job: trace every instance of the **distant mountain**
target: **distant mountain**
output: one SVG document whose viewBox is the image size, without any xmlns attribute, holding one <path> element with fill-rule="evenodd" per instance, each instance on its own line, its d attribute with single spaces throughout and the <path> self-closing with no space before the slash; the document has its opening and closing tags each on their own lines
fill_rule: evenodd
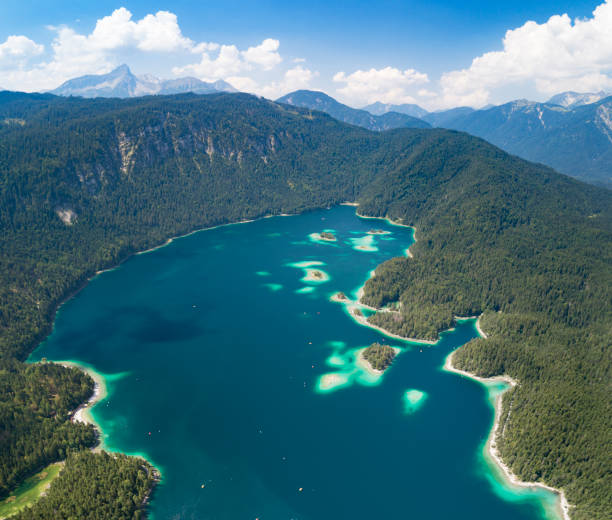
<svg viewBox="0 0 612 520">
<path fill-rule="evenodd" d="M 429 113 L 422 119 L 428 122 L 433 126 L 438 127 L 447 127 L 451 128 L 452 123 L 455 119 L 463 117 L 475 111 L 475 109 L 465 106 L 467 107 L 458 107 L 447 110 Z"/>
<path fill-rule="evenodd" d="M 402 104 L 398 105 L 388 104 L 384 104 L 380 102 L 376 102 L 362 108 L 374 115 L 382 115 L 388 112 L 396 112 L 402 114 L 409 115 L 415 117 L 422 118 L 430 112 L 415 104 Z"/>
<path fill-rule="evenodd" d="M 556 95 L 550 98 L 547 102 L 549 104 L 554 104 L 569 108 L 573 108 L 587 104 L 591 104 L 599 101 L 611 95 L 612 94 L 602 91 L 595 93 L 579 93 L 571 91 L 567 91 Z"/>
<path fill-rule="evenodd" d="M 429 123 L 417 118 L 408 115 L 395 112 L 388 112 L 380 116 L 374 115 L 364 110 L 352 108 L 339 102 L 322 92 L 303 90 L 299 90 L 277 99 L 277 103 L 287 104 L 324 112 L 338 120 L 375 131 L 381 131 L 400 127 L 419 128 L 430 128 Z"/>
<path fill-rule="evenodd" d="M 483 138 L 509 152 L 529 160 L 546 164 L 561 172 L 584 181 L 612 188 L 612 96 L 597 102 L 569 108 L 556 104 L 518 100 L 485 110 L 468 110 L 456 109 L 442 113 L 430 114 L 424 118 L 436 126 L 464 131 Z"/>
<path fill-rule="evenodd" d="M 189 92 L 200 94 L 205 94 L 223 91 L 230 92 L 237 92 L 231 85 L 223 81 L 211 83 L 204 82 L 196 78 L 188 77 L 169 80 L 162 80 L 151 75 L 137 76 L 132 73 L 127 65 L 122 65 L 107 74 L 95 75 L 87 75 L 69 80 L 50 92 L 55 95 L 68 96 L 78 96 L 87 98 L 100 97 L 113 97 L 124 98 L 160 94 L 175 94 Z"/>
</svg>

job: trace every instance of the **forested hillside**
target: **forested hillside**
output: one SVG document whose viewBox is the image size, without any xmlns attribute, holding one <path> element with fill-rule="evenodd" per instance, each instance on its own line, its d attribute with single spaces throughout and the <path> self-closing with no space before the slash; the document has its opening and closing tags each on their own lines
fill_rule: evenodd
<svg viewBox="0 0 612 520">
<path fill-rule="evenodd" d="M 518 474 L 565 487 L 571 502 L 578 505 L 574 518 L 603 518 L 610 505 L 609 462 L 604 448 L 609 437 L 610 323 L 611 194 L 510 156 L 477 138 L 447 130 L 405 129 L 376 133 L 340 123 L 322 113 L 278 104 L 243 94 L 187 95 L 133 99 L 67 99 L 44 95 L 0 93 L 0 353 L 1 407 L 15 406 L 11 381 L 26 378 L 31 368 L 20 362 L 49 331 L 56 307 L 99 269 L 114 265 L 136 252 L 193 229 L 271 214 L 300 212 L 358 199 L 361 214 L 399 218 L 418 227 L 414 260 L 395 259 L 378 268 L 376 277 L 366 286 L 366 299 L 375 306 L 401 300 L 404 319 L 396 332 L 428 338 L 452 324 L 452 316 L 486 312 L 483 324 L 492 339 L 472 342 L 456 356 L 461 366 L 483 374 L 508 373 L 522 383 L 513 393 L 512 412 L 501 447 L 504 456 Z M 25 451 L 19 475 L 35 472 L 41 464 L 57 460 L 76 445 L 63 441 L 64 452 L 50 453 L 35 463 Z M 126 481 L 134 496 L 141 496 L 141 473 L 126 469 Z M 10 446 L 0 434 L 1 475 L 9 473 Z M 20 435 L 41 431 L 44 414 L 38 414 Z M 81 427 L 58 419 L 51 430 L 67 428 L 73 437 Z M 119 492 L 110 485 L 102 491 L 112 502 Z M 74 394 L 83 400 L 89 392 L 87 385 Z M 105 463 L 100 471 L 115 472 L 115 463 Z M 0 433 L 12 427 L 5 417 L 0 424 Z M 80 509 L 78 515 L 111 519 Z M 88 461 L 79 471 L 98 472 Z"/>
<path fill-rule="evenodd" d="M 366 189 L 358 212 L 368 215 L 387 216 L 417 227 L 417 241 L 411 248 L 414 257 L 393 259 L 376 268 L 376 275 L 366 284 L 364 302 L 378 307 L 401 301 L 401 321 L 387 313 L 378 313 L 369 320 L 398 334 L 436 340 L 438 331 L 451 327 L 454 317 L 484 314 L 481 324 L 489 339 L 475 339 L 460 349 L 454 357 L 456 367 L 484 376 L 508 374 L 521 384 L 504 396 L 504 435 L 497 443 L 504 459 L 518 476 L 528 481 L 540 480 L 565 490 L 571 504 L 578 504 L 573 519 L 606 518 L 612 507 L 610 440 L 612 432 L 610 390 L 612 308 L 610 302 L 612 283 L 612 208 L 610 192 L 584 186 L 541 167 L 534 176 L 533 166 L 463 134 L 454 134 L 441 141 L 432 137 L 419 142 L 402 166 L 379 177 Z"/>
<path fill-rule="evenodd" d="M 411 115 L 397 111 L 387 111 L 376 116 L 365 109 L 356 109 L 343 104 L 322 92 L 303 90 L 299 90 L 288 94 L 278 99 L 277 103 L 285 104 L 324 112 L 336 119 L 344 122 L 371 130 L 380 131 L 398 128 L 430 128 L 429 123 Z"/>
</svg>

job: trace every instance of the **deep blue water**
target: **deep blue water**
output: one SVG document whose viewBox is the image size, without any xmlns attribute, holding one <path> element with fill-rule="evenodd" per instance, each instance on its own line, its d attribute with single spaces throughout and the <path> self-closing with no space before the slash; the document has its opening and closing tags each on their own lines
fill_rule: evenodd
<svg viewBox="0 0 612 520">
<path fill-rule="evenodd" d="M 412 230 L 354 216 L 354 208 L 342 207 L 291 217 L 277 217 L 195 233 L 152 252 L 133 257 L 117 269 L 101 274 L 59 310 L 53 333 L 31 357 L 84 362 L 108 377 L 109 396 L 93 409 L 107 448 L 145 456 L 160 468 L 164 478 L 155 493 L 150 512 L 155 519 L 482 519 L 513 520 L 545 518 L 542 498 L 551 501 L 551 495 L 537 491 L 518 495 L 505 491 L 492 476 L 480 454 L 494 415 L 481 385 L 441 370 L 446 354 L 477 335 L 472 322 L 462 322 L 435 346 L 402 343 L 354 322 L 342 304 L 328 300 L 338 290 L 352 296 L 380 262 L 403 253 L 412 241 Z M 404 349 L 379 381 L 370 380 L 353 365 L 353 350 L 382 340 Z M 323 283 L 302 282 L 303 269 L 289 264 L 316 260 L 331 279 Z M 322 393 L 317 387 L 322 375 L 339 371 L 348 381 L 344 387 Z M 327 229 L 335 230 L 337 243 L 316 243 L 308 235 Z M 422 391 L 424 398 L 413 410 L 406 410 L 405 394 L 408 390 Z M 374 227 L 392 232 L 369 239 L 366 231 Z M 369 252 L 355 249 L 359 244 L 373 246 Z"/>
</svg>

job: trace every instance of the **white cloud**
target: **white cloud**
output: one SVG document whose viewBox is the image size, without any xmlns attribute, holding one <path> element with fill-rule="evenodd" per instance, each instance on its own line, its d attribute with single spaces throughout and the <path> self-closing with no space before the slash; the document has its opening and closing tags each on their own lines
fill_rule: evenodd
<svg viewBox="0 0 612 520">
<path fill-rule="evenodd" d="M 244 60 L 248 63 L 259 65 L 265 70 L 269 70 L 280 63 L 282 59 L 278 52 L 280 41 L 269 38 L 263 41 L 259 46 L 251 47 L 241 53 Z"/>
<path fill-rule="evenodd" d="M 19 90 L 45 90 L 54 88 L 68 79 L 85 74 L 98 74 L 108 72 L 121 63 L 126 54 L 136 56 L 140 53 L 159 55 L 165 61 L 170 56 L 178 62 L 188 63 L 194 56 L 199 56 L 199 61 L 183 66 L 177 66 L 172 70 L 176 74 L 190 74 L 205 80 L 225 79 L 231 76 L 239 77 L 246 71 L 270 71 L 283 60 L 278 51 L 281 42 L 272 38 L 265 39 L 258 45 L 240 51 L 235 45 L 210 42 L 195 42 L 183 35 L 175 14 L 167 11 L 159 11 L 155 14 L 149 14 L 136 21 L 128 9 L 122 7 L 97 21 L 90 34 L 80 34 L 69 26 L 47 27 L 55 34 L 50 46 L 50 51 L 43 55 L 45 48 L 25 36 L 10 36 L 0 47 L 0 65 L 3 87 Z M 27 61 L 36 56 L 37 61 Z"/>
<path fill-rule="evenodd" d="M 0 64 L 23 60 L 42 54 L 45 47 L 24 36 L 20 35 L 19 36 L 13 35 L 8 37 L 6 41 L 0 45 Z"/>
<path fill-rule="evenodd" d="M 240 52 L 235 45 L 222 45 L 217 48 L 218 51 L 216 57 L 211 57 L 210 51 L 203 51 L 199 62 L 180 67 L 175 67 L 171 70 L 175 76 L 185 75 L 192 75 L 206 81 L 212 81 L 238 74 L 246 68 L 248 68 L 241 56 Z"/>
<path fill-rule="evenodd" d="M 260 87 L 257 82 L 253 79 L 249 77 L 243 76 L 232 76 L 225 79 L 233 86 L 233 87 L 242 92 L 255 93 L 259 93 Z"/>
<path fill-rule="evenodd" d="M 199 62 L 173 68 L 173 75 L 193 75 L 205 81 L 213 81 L 219 79 L 228 79 L 232 77 L 242 82 L 244 78 L 238 75 L 246 71 L 257 69 L 267 71 L 273 68 L 283 60 L 278 52 L 280 44 L 278 40 L 266 39 L 259 45 L 251 47 L 244 51 L 240 51 L 235 45 L 221 45 L 213 43 L 203 43 L 194 47 L 201 56 Z"/>
<path fill-rule="evenodd" d="M 571 20 L 567 14 L 552 16 L 547 22 L 540 24 L 530 21 L 515 29 L 507 31 L 503 40 L 503 50 L 486 53 L 474 59 L 469 68 L 449 72 L 442 75 L 440 82 L 442 90 L 441 106 L 483 105 L 490 101 L 494 89 L 527 83 L 532 84 L 540 93 L 548 95 L 567 90 L 589 91 L 612 88 L 612 2 L 607 0 L 594 10 L 592 18 Z"/>
<path fill-rule="evenodd" d="M 382 69 L 358 70 L 348 75 L 344 72 L 339 72 L 334 75 L 333 81 L 337 83 L 345 83 L 344 87 L 337 89 L 337 93 L 349 103 L 355 105 L 372 103 L 378 101 L 385 103 L 415 103 L 414 97 L 407 92 L 410 87 L 428 82 L 427 74 L 421 73 L 413 69 L 401 70 L 388 66 Z"/>
<path fill-rule="evenodd" d="M 419 89 L 417 93 L 418 96 L 424 98 L 431 98 L 439 96 L 436 92 L 425 89 Z"/>
<path fill-rule="evenodd" d="M 318 76 L 318 72 L 314 72 L 299 65 L 286 71 L 283 76 L 281 81 L 271 83 L 263 85 L 258 84 L 256 81 L 249 77 L 230 77 L 226 80 L 239 90 L 252 93 L 263 96 L 269 99 L 276 99 L 287 93 L 297 90 L 310 88 L 312 80 Z"/>
<path fill-rule="evenodd" d="M 124 47 L 134 47 L 142 51 L 170 52 L 181 49 L 191 49 L 194 45 L 191 40 L 183 36 L 175 14 L 165 11 L 159 11 L 155 15 L 149 14 L 137 22 L 132 21 L 132 13 L 122 6 L 109 15 L 98 20 L 92 33 L 87 38 L 87 42 L 90 48 L 101 50 L 109 50 Z"/>
</svg>

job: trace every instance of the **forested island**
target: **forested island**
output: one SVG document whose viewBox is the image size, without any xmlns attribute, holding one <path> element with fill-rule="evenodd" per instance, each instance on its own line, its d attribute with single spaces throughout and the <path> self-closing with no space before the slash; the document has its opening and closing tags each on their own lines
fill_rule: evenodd
<svg viewBox="0 0 612 520">
<path fill-rule="evenodd" d="M 361 352 L 362 357 L 367 361 L 374 370 L 382 372 L 391 365 L 396 355 L 396 350 L 388 345 L 383 345 L 379 343 L 373 343 Z"/>
<path fill-rule="evenodd" d="M 92 427 L 68 421 L 70 411 L 89 398 L 94 385 L 89 377 L 71 369 L 53 365 L 27 365 L 23 361 L 50 329 L 57 306 L 102 269 L 116 265 L 131 255 L 198 228 L 285 213 L 297 213 L 350 201 L 360 202 L 359 214 L 400 220 L 418 228 L 419 240 L 411 249 L 414 258 L 395 258 L 381 265 L 365 287 L 363 302 L 378 309 L 401 301 L 400 315 L 380 311 L 367 319 L 401 336 L 434 339 L 459 316 L 482 315 L 481 324 L 489 339 L 474 339 L 454 355 L 458 367 L 483 376 L 507 374 L 519 382 L 503 399 L 503 435 L 496 441 L 503 458 L 518 476 L 564 489 L 573 508 L 572 519 L 604 520 L 611 509 L 612 485 L 609 478 L 612 408 L 609 397 L 612 310 L 608 293 L 612 283 L 612 193 L 562 176 L 550 169 L 521 160 L 467 134 L 445 130 L 405 129 L 376 133 L 337 122 L 326 115 L 241 94 L 159 96 L 124 100 L 60 98 L 49 95 L 0 92 L 0 315 L 0 500 L 23 480 L 51 462 L 66 460 L 66 466 L 45 497 L 24 518 L 47 518 L 49 510 L 62 511 L 60 518 L 133 518 L 141 510 L 139 501 L 152 488 L 151 472 L 140 459 L 88 452 L 96 441 Z M 102 481 L 93 500 L 91 481 Z M 130 489 L 133 507 L 124 498 L 124 489 Z M 23 124 L 5 123 L 18 118 Z"/>
</svg>

